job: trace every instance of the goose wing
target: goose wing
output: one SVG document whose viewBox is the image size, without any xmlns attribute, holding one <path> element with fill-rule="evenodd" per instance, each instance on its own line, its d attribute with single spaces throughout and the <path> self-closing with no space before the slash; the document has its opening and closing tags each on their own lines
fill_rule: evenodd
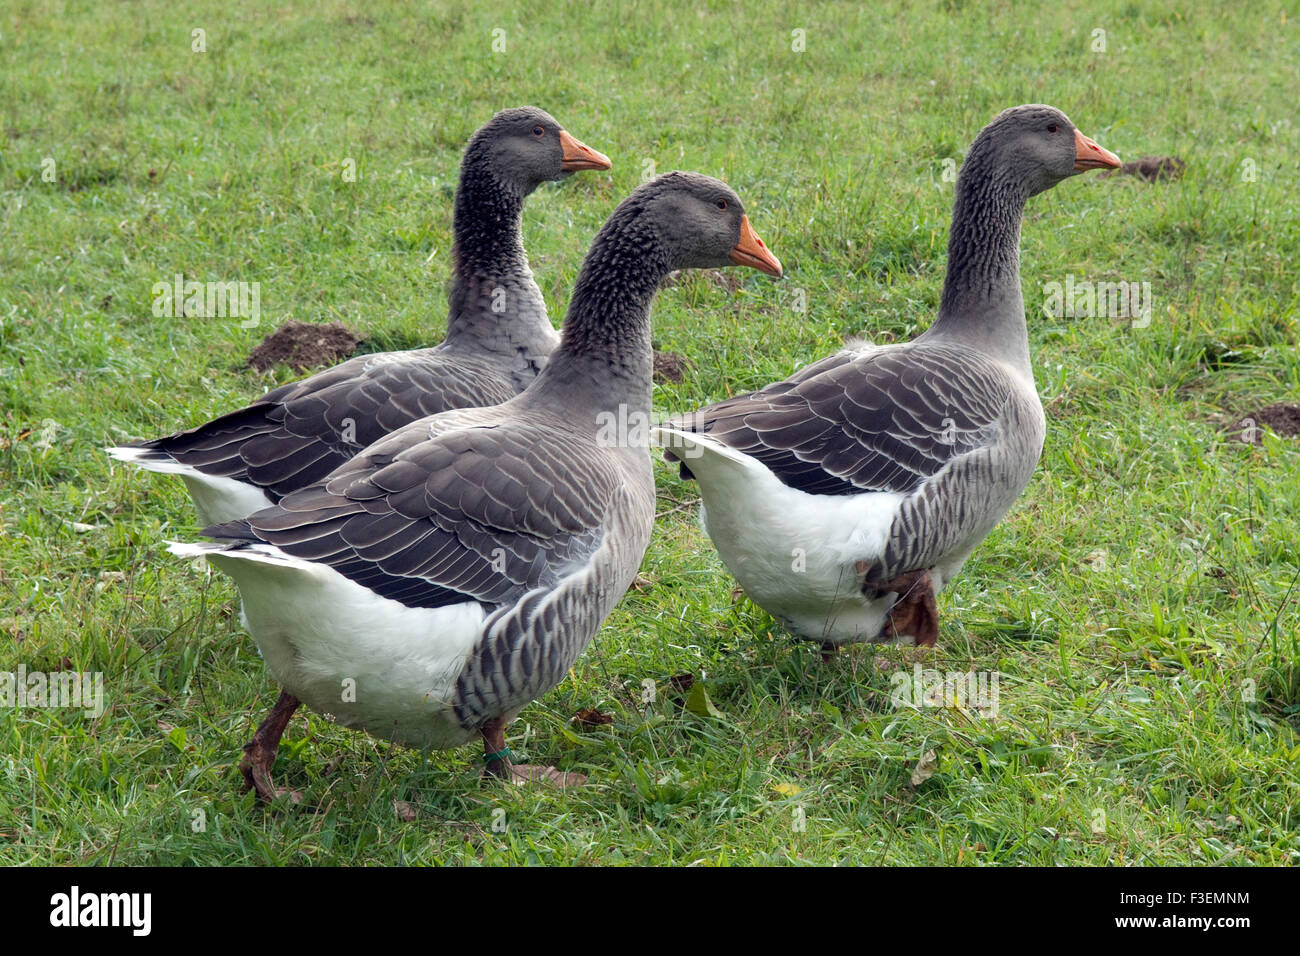
<svg viewBox="0 0 1300 956">
<path fill-rule="evenodd" d="M 957 345 L 926 343 L 840 354 L 815 373 L 718 404 L 674 420 L 669 427 L 702 433 L 761 462 L 785 484 L 814 495 L 849 495 L 891 491 L 905 495 L 894 515 L 883 553 L 876 555 L 868 579 L 886 581 L 903 572 L 926 568 L 979 542 L 1029 481 L 1041 450 L 1045 430 L 1042 410 L 1034 389 L 999 363 Z"/>
<path fill-rule="evenodd" d="M 838 353 L 782 382 L 673 419 L 668 426 L 705 435 L 764 463 L 784 484 L 812 494 L 843 495 L 880 491 L 909 493 L 962 457 L 999 442 L 1006 408 L 1021 386 L 1000 365 L 951 346 L 902 347 Z"/>
<path fill-rule="evenodd" d="M 360 451 L 404 424 L 450 409 L 499 404 L 513 396 L 515 389 L 502 376 L 482 363 L 450 358 L 434 349 L 417 353 L 358 357 L 333 368 L 274 390 L 255 403 L 195 428 L 141 444 L 148 450 L 214 476 L 228 477 L 261 487 L 274 501 L 323 477 Z"/>
<path fill-rule="evenodd" d="M 472 600 L 498 606 L 536 588 L 552 586 L 587 564 L 604 536 L 604 523 L 619 486 L 615 468 L 597 446 L 577 440 L 557 424 L 499 416 L 495 408 L 444 414 L 406 426 L 370 448 L 322 480 L 249 517 L 205 530 L 212 537 L 270 544 L 291 556 L 324 564 L 374 592 L 412 607 L 436 607 Z"/>
</svg>

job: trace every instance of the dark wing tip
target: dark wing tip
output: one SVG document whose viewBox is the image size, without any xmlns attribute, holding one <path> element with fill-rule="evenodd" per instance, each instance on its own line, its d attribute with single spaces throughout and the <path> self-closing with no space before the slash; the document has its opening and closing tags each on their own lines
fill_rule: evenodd
<svg viewBox="0 0 1300 956">
<path fill-rule="evenodd" d="M 203 536 L 216 539 L 256 541 L 260 540 L 254 532 L 250 523 L 247 518 L 241 518 L 204 527 L 200 532 Z"/>
</svg>

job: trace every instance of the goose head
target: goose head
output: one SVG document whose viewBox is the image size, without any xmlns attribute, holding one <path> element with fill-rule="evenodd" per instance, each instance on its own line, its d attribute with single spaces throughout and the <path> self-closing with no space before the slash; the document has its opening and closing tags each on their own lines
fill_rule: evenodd
<svg viewBox="0 0 1300 956">
<path fill-rule="evenodd" d="M 1080 172 L 1097 168 L 1118 168 L 1121 164 L 1119 158 L 1082 133 L 1060 109 L 1044 105 L 1024 105 L 1004 110 L 980 132 L 970 150 L 965 167 L 986 172 L 996 169 L 1008 184 L 1023 191 L 1025 197 L 1033 196 Z"/>
<path fill-rule="evenodd" d="M 657 177 L 636 190 L 623 204 L 655 233 L 670 269 L 716 268 L 735 264 L 751 267 L 776 277 L 782 276 L 782 264 L 767 248 L 750 224 L 741 201 L 731 188 L 719 180 L 697 173 L 675 171 Z"/>
<path fill-rule="evenodd" d="M 602 170 L 611 168 L 611 162 L 605 155 L 589 147 L 571 135 L 548 112 L 535 107 L 528 106 L 500 111 L 474 134 L 466 152 L 466 163 L 485 164 L 498 180 L 511 186 L 522 195 L 529 194 L 545 181 L 561 180 L 580 170 Z"/>
</svg>

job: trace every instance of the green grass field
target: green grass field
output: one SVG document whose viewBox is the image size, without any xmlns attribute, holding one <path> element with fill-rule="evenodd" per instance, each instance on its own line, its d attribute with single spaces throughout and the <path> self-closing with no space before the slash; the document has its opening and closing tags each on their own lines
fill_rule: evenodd
<svg viewBox="0 0 1300 956">
<path fill-rule="evenodd" d="M 805 5 L 527 3 L 506 16 L 469 3 L 322 2 L 309 11 L 253 2 L 103 4 L 14 0 L 0 11 L 0 670 L 103 672 L 105 710 L 0 709 L 0 862 L 11 864 L 783 863 L 994 864 L 1293 864 L 1300 861 L 1300 441 L 1263 428 L 1259 445 L 1233 440 L 1226 427 L 1265 404 L 1300 401 L 1297 319 L 1300 10 L 1295 2 L 1195 11 L 1175 2 Z M 538 190 L 525 210 L 525 244 L 557 325 L 588 242 L 617 203 L 651 171 L 692 169 L 728 180 L 787 271 L 784 283 L 732 269 L 738 289 L 699 273 L 660 294 L 654 314 L 656 345 L 691 359 L 684 381 L 657 389 L 658 410 L 684 410 L 780 379 L 853 336 L 899 341 L 927 327 L 938 305 L 953 190 L 945 171 L 1000 108 L 1048 101 L 1122 159 L 1177 154 L 1188 166 L 1176 183 L 1081 175 L 1030 201 L 1023 230 L 1022 273 L 1037 383 L 1049 416 L 1045 457 L 1021 501 L 939 600 L 943 624 L 938 650 L 856 647 L 827 663 L 740 595 L 695 521 L 696 490 L 659 462 L 660 521 L 642 575 L 563 685 L 526 709 L 508 738 L 514 750 L 590 775 L 582 790 L 517 789 L 479 780 L 479 747 L 421 756 L 299 714 L 285 736 L 276 775 L 308 795 L 306 805 L 263 808 L 239 793 L 238 750 L 277 692 L 237 617 L 233 584 L 165 554 L 165 539 L 195 540 L 194 515 L 181 483 L 108 462 L 103 446 L 198 424 L 296 376 L 245 369 L 246 353 L 283 320 L 345 321 L 376 351 L 435 343 L 444 333 L 452 200 L 462 144 L 497 108 L 539 104 L 616 165 Z M 260 283 L 261 321 L 154 317 L 151 288 L 176 276 Z M 999 675 L 999 711 L 894 705 L 895 672 L 916 666 Z M 1045 315 L 1045 284 L 1146 281 L 1155 300 L 1150 322 Z M 668 684 L 691 672 L 718 713 L 693 713 Z M 587 707 L 614 717 L 598 728 L 572 722 Z"/>
</svg>

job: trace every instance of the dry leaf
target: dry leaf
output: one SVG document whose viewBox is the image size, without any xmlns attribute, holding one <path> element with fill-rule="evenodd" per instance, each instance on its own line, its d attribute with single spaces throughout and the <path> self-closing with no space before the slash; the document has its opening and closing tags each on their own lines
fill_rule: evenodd
<svg viewBox="0 0 1300 956">
<path fill-rule="evenodd" d="M 688 672 L 683 672 L 671 676 L 668 680 L 669 686 L 675 691 L 683 693 L 689 690 L 694 684 L 694 677 L 692 673 Z"/>
<path fill-rule="evenodd" d="M 594 708 L 585 708 L 573 716 L 572 721 L 585 728 L 592 728 L 612 724 L 614 720 L 613 716 L 601 712 Z"/>
<path fill-rule="evenodd" d="M 926 752 L 922 757 L 911 774 L 910 783 L 911 787 L 918 787 L 934 775 L 937 770 L 937 753 L 933 749 Z"/>
</svg>

